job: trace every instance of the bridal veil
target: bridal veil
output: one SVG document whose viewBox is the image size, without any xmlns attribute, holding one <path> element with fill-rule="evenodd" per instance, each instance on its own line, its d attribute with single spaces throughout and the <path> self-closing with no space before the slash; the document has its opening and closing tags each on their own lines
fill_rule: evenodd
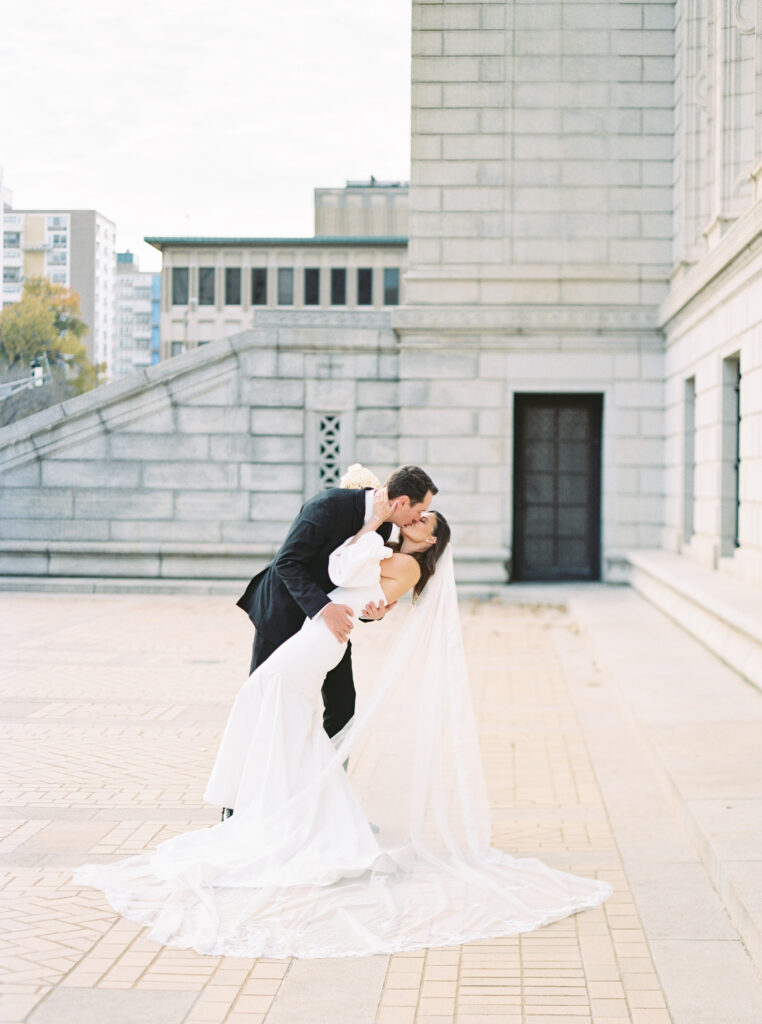
<svg viewBox="0 0 762 1024">
<path fill-rule="evenodd" d="M 283 957 L 361 956 L 460 943 L 528 931 L 604 901 L 612 892 L 608 883 L 559 871 L 532 857 L 517 858 L 490 845 L 491 817 L 463 645 L 450 543 L 419 600 L 410 609 L 351 722 L 334 738 L 335 752 L 321 771 L 278 807 L 256 837 L 245 834 L 245 821 L 236 815 L 217 826 L 186 833 L 162 843 L 155 851 L 107 865 L 88 865 L 78 870 L 74 880 L 98 886 L 121 914 L 150 927 L 152 938 L 168 945 L 193 948 L 202 954 Z M 344 874 L 340 866 L 299 856 L 311 822 L 330 804 L 336 773 L 348 757 L 368 819 L 378 825 L 378 853 L 361 873 Z"/>
</svg>

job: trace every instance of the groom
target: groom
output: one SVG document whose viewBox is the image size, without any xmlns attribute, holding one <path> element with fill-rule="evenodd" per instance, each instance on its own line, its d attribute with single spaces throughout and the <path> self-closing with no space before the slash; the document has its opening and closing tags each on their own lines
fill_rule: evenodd
<svg viewBox="0 0 762 1024">
<path fill-rule="evenodd" d="M 344 642 L 353 627 L 352 614 L 348 606 L 331 603 L 326 593 L 334 587 L 328 575 L 328 557 L 333 550 L 354 534 L 371 518 L 374 489 L 354 490 L 334 488 L 318 494 L 303 506 L 273 562 L 252 579 L 237 604 L 248 614 L 256 629 L 250 673 L 263 663 L 279 646 L 300 629 L 306 617 L 322 615 L 328 627 L 339 642 Z M 377 530 L 384 540 L 388 540 L 392 524 L 406 526 L 419 521 L 438 489 L 425 471 L 417 466 L 404 466 L 391 474 L 386 483 L 388 500 L 396 503 L 392 517 Z M 323 726 L 329 737 L 335 735 L 354 715 L 355 697 L 351 658 L 351 645 L 349 641 L 341 662 L 326 676 L 322 689 L 324 708 Z M 381 619 L 391 607 L 380 604 L 364 608 L 360 619 Z"/>
</svg>

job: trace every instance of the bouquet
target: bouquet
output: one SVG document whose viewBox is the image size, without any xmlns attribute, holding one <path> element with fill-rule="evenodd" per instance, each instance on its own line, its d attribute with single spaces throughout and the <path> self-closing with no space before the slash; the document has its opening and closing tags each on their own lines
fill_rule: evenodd
<svg viewBox="0 0 762 1024">
<path fill-rule="evenodd" d="M 345 474 L 341 477 L 340 486 L 346 489 L 363 489 L 368 487 L 377 488 L 381 488 L 381 483 L 375 474 L 370 470 L 359 463 L 355 463 L 350 466 Z"/>
</svg>

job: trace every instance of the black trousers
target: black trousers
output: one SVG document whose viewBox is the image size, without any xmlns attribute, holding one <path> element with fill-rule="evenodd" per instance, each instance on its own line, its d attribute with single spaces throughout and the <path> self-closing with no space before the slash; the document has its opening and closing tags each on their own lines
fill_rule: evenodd
<svg viewBox="0 0 762 1024">
<path fill-rule="evenodd" d="M 332 737 L 342 729 L 354 714 L 356 697 L 351 658 L 351 642 L 348 642 L 343 658 L 336 667 L 327 674 L 321 689 L 324 707 L 323 726 L 328 736 Z M 262 664 L 280 645 L 273 643 L 261 634 L 257 633 L 254 642 L 250 673 Z"/>
</svg>

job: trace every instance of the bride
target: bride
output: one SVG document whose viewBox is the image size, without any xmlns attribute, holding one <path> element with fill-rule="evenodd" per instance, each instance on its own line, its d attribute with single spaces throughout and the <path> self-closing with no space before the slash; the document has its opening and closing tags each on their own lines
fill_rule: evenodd
<svg viewBox="0 0 762 1024">
<path fill-rule="evenodd" d="M 414 602 L 396 639 L 375 669 L 375 680 L 360 711 L 330 740 L 322 727 L 321 681 L 342 657 L 347 643 L 338 641 L 321 616 L 311 618 L 252 673 L 235 700 L 205 794 L 210 803 L 235 808 L 234 814 L 213 827 L 188 832 L 161 843 L 154 851 L 106 865 L 83 865 L 73 880 L 99 888 L 119 913 L 150 928 L 152 940 L 213 955 L 296 957 L 358 956 L 453 944 L 527 931 L 605 901 L 612 891 L 608 883 L 552 869 L 536 858 L 516 858 L 490 846 L 490 811 L 482 769 L 458 613 L 449 525 L 441 513 L 429 511 L 415 524 L 401 528 L 399 545 L 387 547 L 375 529 L 395 513 L 383 490 L 374 497 L 373 518 L 329 556 L 330 600 L 350 606 L 356 616 L 370 601 L 391 603 L 412 589 Z M 352 777 L 364 782 L 362 803 L 343 765 L 354 751 Z"/>
</svg>

